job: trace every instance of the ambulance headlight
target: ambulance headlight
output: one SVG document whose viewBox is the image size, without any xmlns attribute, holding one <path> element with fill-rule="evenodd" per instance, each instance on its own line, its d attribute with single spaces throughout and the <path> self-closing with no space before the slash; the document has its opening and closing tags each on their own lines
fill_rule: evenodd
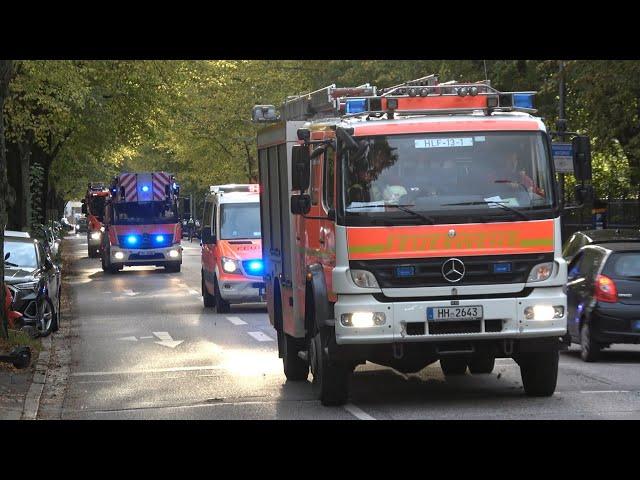
<svg viewBox="0 0 640 480">
<path fill-rule="evenodd" d="M 96 231 L 91 233 L 91 239 L 95 240 L 99 240 L 101 236 L 101 232 Z"/>
<path fill-rule="evenodd" d="M 364 328 L 378 326 L 385 324 L 386 320 L 386 315 L 382 312 L 354 312 L 341 315 L 341 324 L 344 326 L 360 328 Z"/>
<path fill-rule="evenodd" d="M 351 277 L 356 286 L 363 288 L 379 288 L 378 282 L 375 277 L 371 272 L 364 270 L 350 270 Z"/>
<path fill-rule="evenodd" d="M 174 258 L 180 257 L 179 256 L 179 252 L 177 250 L 173 249 L 169 251 L 169 257 Z"/>
<path fill-rule="evenodd" d="M 554 262 L 546 262 L 534 266 L 530 273 L 528 277 L 527 282 L 538 282 L 546 280 L 551 277 L 554 269 Z"/>
<path fill-rule="evenodd" d="M 559 319 L 564 317 L 564 306 L 536 305 L 532 306 L 525 307 L 524 313 L 525 319 L 530 320 L 538 320 L 547 321 L 555 319 Z"/>
<path fill-rule="evenodd" d="M 115 252 L 114 255 L 115 259 L 120 260 L 124 259 L 124 255 L 123 252 L 117 251 L 119 252 Z"/>
<path fill-rule="evenodd" d="M 236 260 L 225 257 L 222 257 L 222 267 L 225 272 L 229 273 L 233 273 L 239 270 L 239 266 Z"/>
</svg>

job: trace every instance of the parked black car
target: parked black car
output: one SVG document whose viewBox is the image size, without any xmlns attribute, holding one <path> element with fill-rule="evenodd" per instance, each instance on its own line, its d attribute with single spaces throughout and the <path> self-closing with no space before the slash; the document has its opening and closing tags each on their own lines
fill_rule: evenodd
<svg viewBox="0 0 640 480">
<path fill-rule="evenodd" d="M 42 243 L 38 239 L 13 236 L 5 236 L 4 244 L 5 260 L 5 273 L 4 280 L 12 294 L 14 301 L 14 309 L 23 314 L 22 320 L 25 324 L 34 326 L 42 336 L 58 330 L 58 325 L 60 306 L 61 273 L 59 267 L 55 265 L 45 250 Z"/>
<path fill-rule="evenodd" d="M 78 233 L 87 233 L 88 229 L 88 222 L 86 218 L 80 218 L 77 220 L 77 224 L 78 230 L 77 228 Z"/>
<path fill-rule="evenodd" d="M 568 265 L 567 302 L 568 310 L 567 314 L 568 332 L 573 343 L 579 343 L 582 348 L 581 356 L 584 361 L 597 361 L 602 349 L 614 344 L 629 344 L 640 343 L 640 242 L 612 242 L 583 247 Z"/>
<path fill-rule="evenodd" d="M 579 251 L 583 246 L 591 244 L 599 244 L 622 241 L 640 241 L 640 230 L 628 229 L 601 229 L 599 230 L 585 230 L 575 232 L 564 245 L 563 250 L 563 257 L 569 262 Z"/>
</svg>

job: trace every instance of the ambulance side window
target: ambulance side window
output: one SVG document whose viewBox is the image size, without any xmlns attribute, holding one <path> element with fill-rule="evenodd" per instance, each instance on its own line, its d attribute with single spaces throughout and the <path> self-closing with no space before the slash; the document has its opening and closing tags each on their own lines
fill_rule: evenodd
<svg viewBox="0 0 640 480">
<path fill-rule="evenodd" d="M 209 200 L 205 200 L 204 210 L 203 217 L 203 229 L 210 229 L 212 225 L 211 221 L 212 211 L 212 202 Z"/>
<path fill-rule="evenodd" d="M 213 210 L 212 229 L 214 235 L 218 236 L 217 227 L 217 204 L 214 204 L 213 206 Z"/>
<path fill-rule="evenodd" d="M 332 147 L 328 147 L 324 155 L 324 179 L 323 184 L 324 190 L 323 194 L 325 206 L 327 210 L 335 208 L 335 153 Z"/>
</svg>

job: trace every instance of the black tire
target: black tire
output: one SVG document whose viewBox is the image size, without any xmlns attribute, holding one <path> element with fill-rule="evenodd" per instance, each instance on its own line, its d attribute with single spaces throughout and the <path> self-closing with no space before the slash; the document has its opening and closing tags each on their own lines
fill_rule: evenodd
<svg viewBox="0 0 640 480">
<path fill-rule="evenodd" d="M 283 359 L 284 372 L 288 381 L 306 381 L 309 373 L 309 366 L 308 361 L 303 360 L 298 356 L 298 352 L 304 349 L 304 339 L 300 340 L 283 333 L 284 339 L 282 343 L 284 348 Z"/>
<path fill-rule="evenodd" d="M 458 375 L 465 375 L 467 368 L 467 359 L 463 357 L 444 357 L 440 359 L 440 364 L 443 372 L 445 376 Z"/>
<path fill-rule="evenodd" d="M 494 368 L 495 364 L 495 357 L 490 355 L 484 355 L 482 356 L 473 356 L 468 362 L 469 371 L 473 374 L 488 374 L 492 372 Z"/>
<path fill-rule="evenodd" d="M 101 266 L 103 271 L 107 273 L 108 269 L 105 259 L 105 257 L 107 254 L 106 250 L 102 256 L 101 254 Z"/>
<path fill-rule="evenodd" d="M 347 365 L 330 362 L 324 350 L 326 342 L 323 338 L 327 333 L 318 332 L 310 341 L 309 353 L 311 370 L 313 377 L 312 386 L 314 394 L 324 406 L 337 406 L 345 404 L 348 399 L 350 376 L 353 370 Z"/>
<path fill-rule="evenodd" d="M 214 293 L 216 309 L 217 313 L 230 313 L 230 304 L 221 297 L 217 280 L 218 279 L 214 278 Z"/>
<path fill-rule="evenodd" d="M 204 306 L 204 307 L 208 308 L 212 308 L 216 306 L 215 299 L 215 297 L 209 293 L 207 289 L 204 281 L 204 277 L 202 271 L 201 272 L 201 289 L 203 298 Z"/>
<path fill-rule="evenodd" d="M 57 304 L 54 319 L 54 324 L 52 328 L 52 332 L 56 332 L 59 330 L 60 324 L 60 317 L 61 303 L 61 299 L 60 297 L 61 293 L 59 289 L 57 297 Z"/>
<path fill-rule="evenodd" d="M 601 356 L 601 346 L 594 341 L 590 324 L 586 322 L 582 325 L 580 332 L 581 359 L 586 362 L 595 362 L 599 360 Z"/>
<path fill-rule="evenodd" d="M 50 298 L 43 298 L 43 302 L 40 308 L 39 314 L 40 318 L 39 317 L 36 323 L 36 328 L 40 336 L 47 336 L 51 334 L 55 320 L 55 313 L 54 306 Z"/>
<path fill-rule="evenodd" d="M 549 352 L 540 352 L 523 354 L 518 361 L 520 368 L 523 385 L 526 395 L 537 397 L 544 397 L 553 395 L 555 391 L 557 380 L 559 357 L 559 351 L 553 351 Z"/>
<path fill-rule="evenodd" d="M 177 273 L 181 271 L 181 264 L 166 264 L 164 267 L 167 272 L 170 273 Z"/>
<path fill-rule="evenodd" d="M 116 264 L 110 264 L 108 270 L 109 273 L 114 274 L 118 273 L 123 267 Z"/>
</svg>

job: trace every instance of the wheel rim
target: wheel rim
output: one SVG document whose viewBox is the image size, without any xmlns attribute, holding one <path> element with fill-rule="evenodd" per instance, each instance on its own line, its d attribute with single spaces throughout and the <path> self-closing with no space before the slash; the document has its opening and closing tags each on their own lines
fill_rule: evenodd
<svg viewBox="0 0 640 480">
<path fill-rule="evenodd" d="M 49 302 L 45 300 L 44 304 L 43 311 L 40 321 L 41 331 L 44 332 L 48 331 L 50 329 L 53 319 L 53 313 Z"/>
</svg>

